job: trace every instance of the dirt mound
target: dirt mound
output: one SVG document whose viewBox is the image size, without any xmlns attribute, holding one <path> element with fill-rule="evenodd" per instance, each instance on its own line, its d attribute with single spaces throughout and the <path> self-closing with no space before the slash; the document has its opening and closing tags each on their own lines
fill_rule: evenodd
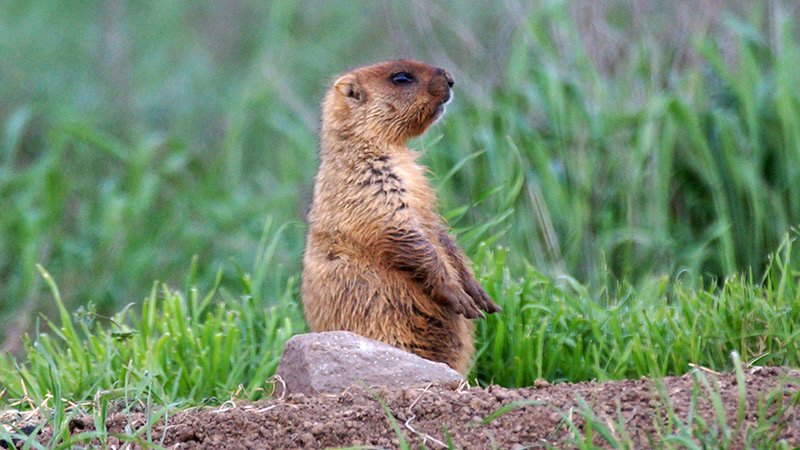
<svg viewBox="0 0 800 450">
<path fill-rule="evenodd" d="M 332 448 L 354 446 L 370 448 L 398 448 L 398 438 L 388 415 L 377 398 L 382 400 L 396 421 L 402 435 L 415 449 L 423 442 L 428 449 L 445 448 L 449 437 L 456 448 L 472 449 L 572 447 L 576 436 L 584 439 L 590 426 L 594 445 L 608 447 L 604 433 L 635 448 L 649 448 L 657 441 L 686 427 L 696 433 L 686 435 L 698 443 L 730 439 L 734 449 L 785 439 L 791 447 L 800 446 L 800 371 L 775 368 L 752 368 L 745 372 L 745 402 L 734 374 L 714 374 L 703 370 L 678 377 L 667 377 L 656 383 L 647 378 L 603 383 L 566 383 L 519 389 L 509 389 L 493 386 L 482 388 L 454 385 L 402 390 L 378 390 L 371 392 L 358 386 L 340 395 L 294 396 L 248 404 L 179 412 L 152 430 L 152 440 L 169 448 L 206 448 L 229 449 L 260 448 Z M 108 432 L 126 434 L 144 425 L 142 415 L 115 415 L 107 422 Z M 112 437 L 107 443 L 117 449 L 122 444 Z M 88 417 L 83 425 L 85 431 L 92 428 L 92 419 Z"/>
</svg>

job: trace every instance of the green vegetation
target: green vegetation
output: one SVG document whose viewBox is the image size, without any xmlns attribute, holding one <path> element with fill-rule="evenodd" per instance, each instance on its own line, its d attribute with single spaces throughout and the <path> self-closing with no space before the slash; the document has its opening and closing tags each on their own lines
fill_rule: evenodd
<svg viewBox="0 0 800 450">
<path fill-rule="evenodd" d="M 490 380 L 503 386 L 529 386 L 535 379 L 562 380 L 616 379 L 682 374 L 694 363 L 716 370 L 731 370 L 729 352 L 737 351 L 747 364 L 799 367 L 800 362 L 800 287 L 797 283 L 798 270 L 790 267 L 792 256 L 792 240 L 787 240 L 763 277 L 735 276 L 726 279 L 721 286 L 699 289 L 686 285 L 679 278 L 671 282 L 667 277 L 637 289 L 628 285 L 620 285 L 614 291 L 602 290 L 597 292 L 569 277 L 551 281 L 531 268 L 521 279 L 511 278 L 506 262 L 506 252 L 479 251 L 476 260 L 483 261 L 483 282 L 488 292 L 503 307 L 503 314 L 491 316 L 478 327 L 478 342 L 483 343 L 476 365 L 479 380 Z"/>
<path fill-rule="evenodd" d="M 629 286 L 614 293 L 591 294 L 589 288 L 571 279 L 551 280 L 531 269 L 520 279 L 510 278 L 505 251 L 490 252 L 482 245 L 477 254 L 487 290 L 505 311 L 478 323 L 475 374 L 480 382 L 515 387 L 532 385 L 534 380 L 603 380 L 681 374 L 695 364 L 717 370 L 731 370 L 729 353 L 736 350 L 748 364 L 800 367 L 800 290 L 788 263 L 792 253 L 792 241 L 788 239 L 763 279 L 736 277 L 726 280 L 721 288 L 693 289 L 678 281 L 669 286 L 668 279 L 639 291 Z M 197 403 L 223 401 L 241 385 L 240 396 L 255 399 L 265 396 L 266 380 L 274 373 L 284 341 L 304 327 L 294 293 L 294 279 L 282 293 L 277 303 L 269 308 L 258 307 L 263 303 L 248 274 L 241 277 L 245 297 L 235 297 L 225 290 L 217 294 L 219 279 L 207 294 L 192 288 L 188 294 L 155 284 L 140 308 L 131 305 L 111 318 L 83 308 L 71 315 L 64 307 L 58 289 L 50 274 L 41 269 L 59 308 L 60 320 L 47 324 L 49 332 L 26 342 L 27 358 L 21 362 L 7 356 L 0 360 L 0 376 L 8 399 L 27 397 L 36 402 L 43 402 L 56 390 L 69 399 L 89 400 L 99 392 L 118 397 L 126 392 L 114 388 L 122 382 L 130 385 L 153 384 L 160 402 L 187 400 Z M 264 253 L 269 254 L 280 234 L 275 235 Z M 224 301 L 213 301 L 218 294 Z"/>
<path fill-rule="evenodd" d="M 375 32 L 369 22 L 353 26 L 343 19 L 356 10 L 337 8 L 315 13 L 295 3 L 233 4 L 223 11 L 186 3 L 94 7 L 88 12 L 58 2 L 48 7 L 11 2 L 0 11 L 0 55 L 5 63 L 0 92 L 0 297 L 0 318 L 14 317 L 16 343 L 38 313 L 56 311 L 34 265 L 41 264 L 58 280 L 66 307 L 73 310 L 92 301 L 106 315 L 144 297 L 154 279 L 179 284 L 192 257 L 198 255 L 197 283 L 208 289 L 222 267 L 224 287 L 238 282 L 233 263 L 253 260 L 256 240 L 268 215 L 278 224 L 303 220 L 315 169 L 317 106 L 329 78 L 355 64 L 398 54 L 378 43 L 364 52 L 352 49 Z M 790 226 L 800 223 L 800 106 L 797 27 L 788 15 L 754 15 L 746 21 L 718 13 L 696 25 L 715 32 L 671 42 L 657 31 L 691 25 L 664 23 L 671 13 L 655 11 L 645 16 L 651 33 L 636 28 L 622 5 L 599 13 L 619 35 L 617 59 L 610 59 L 588 31 L 556 1 L 526 11 L 453 8 L 446 39 L 454 39 L 452 61 L 439 57 L 456 74 L 456 99 L 447 117 L 417 143 L 437 180 L 443 207 L 454 226 L 489 231 L 481 236 L 460 235 L 467 245 L 501 232 L 512 273 L 525 272 L 528 262 L 547 276 L 569 276 L 589 285 L 612 289 L 619 281 L 635 285 L 685 272 L 697 282 L 752 270 L 760 274 Z M 292 226 L 281 240 L 273 269 L 279 286 L 298 272 L 304 229 Z M 426 39 L 404 36 L 419 58 L 437 60 Z M 503 38 L 496 22 L 513 18 L 514 32 Z M 400 26 L 415 27 L 400 9 L 391 17 Z M 468 53 L 463 47 L 479 37 L 486 47 Z M 43 43 L 39 30 L 52 30 L 53 39 Z"/>
<path fill-rule="evenodd" d="M 241 387 L 244 397 L 255 398 L 263 397 L 266 379 L 274 374 L 284 342 L 294 333 L 303 329 L 299 309 L 293 300 L 294 282 L 290 282 L 278 304 L 267 309 L 261 308 L 261 297 L 248 275 L 241 279 L 246 298 L 233 297 L 226 291 L 218 293 L 224 301 L 216 301 L 220 276 L 208 294 L 193 288 L 186 294 L 164 286 L 154 285 L 150 294 L 134 312 L 131 304 L 113 317 L 106 317 L 82 308 L 72 315 L 65 309 L 57 286 L 49 274 L 40 267 L 43 276 L 52 290 L 60 315 L 59 324 L 48 323 L 49 333 L 40 335 L 35 342 L 26 341 L 27 359 L 22 365 L 7 357 L 0 360 L 0 377 L 10 398 L 28 398 L 43 403 L 51 393 L 61 392 L 66 398 L 88 400 L 98 395 L 125 396 L 146 386 L 150 396 L 162 404 L 180 400 L 221 403 Z M 261 253 L 268 262 L 275 247 L 274 239 Z"/>
<path fill-rule="evenodd" d="M 668 10 L 635 11 L 614 0 L 586 15 L 558 1 L 485 10 L 444 4 L 421 18 L 394 4 L 366 11 L 357 2 L 311 8 L 301 2 L 229 2 L 226 7 L 185 1 L 144 4 L 116 0 L 76 7 L 70 2 L 8 2 L 0 6 L 0 316 L 2 350 L 14 352 L 0 356 L 0 409 L 45 406 L 58 436 L 48 448 L 71 445 L 66 430 L 72 413 L 144 401 L 156 416 L 164 405 L 218 403 L 232 396 L 262 398 L 285 339 L 304 329 L 297 290 L 304 231 L 302 224 L 315 170 L 317 106 L 329 78 L 355 65 L 406 54 L 445 66 L 456 74 L 456 95 L 445 119 L 412 145 L 422 150 L 440 194 L 442 209 L 474 261 L 482 283 L 505 311 L 478 324 L 476 361 L 472 379 L 512 386 L 530 385 L 536 377 L 557 380 L 613 379 L 686 372 L 690 363 L 728 371 L 733 350 L 747 363 L 800 366 L 800 252 L 793 248 L 800 212 L 800 30 L 789 8 L 729 5 L 729 11 L 700 12 L 676 23 Z"/>
</svg>

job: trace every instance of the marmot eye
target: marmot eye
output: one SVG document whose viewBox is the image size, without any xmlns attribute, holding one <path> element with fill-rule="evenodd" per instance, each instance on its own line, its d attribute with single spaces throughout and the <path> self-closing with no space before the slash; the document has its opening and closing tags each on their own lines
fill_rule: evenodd
<svg viewBox="0 0 800 450">
<path fill-rule="evenodd" d="M 396 84 L 401 85 L 412 83 L 414 79 L 413 75 L 407 72 L 399 72 L 392 75 L 390 79 L 391 79 L 392 83 Z"/>
</svg>

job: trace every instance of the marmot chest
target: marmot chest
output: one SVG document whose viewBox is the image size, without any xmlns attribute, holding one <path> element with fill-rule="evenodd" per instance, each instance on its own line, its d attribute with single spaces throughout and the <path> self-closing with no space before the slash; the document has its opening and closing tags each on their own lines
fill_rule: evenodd
<svg viewBox="0 0 800 450">
<path fill-rule="evenodd" d="M 434 194 L 424 173 L 425 169 L 412 158 L 392 157 L 383 156 L 362 161 L 354 167 L 355 188 L 359 191 L 358 196 L 367 199 L 363 205 L 353 205 L 357 207 L 364 207 L 366 215 L 375 215 L 376 220 L 379 216 L 391 215 L 389 219 L 405 217 L 409 214 L 418 215 L 420 219 L 426 218 L 434 212 L 435 202 Z"/>
</svg>

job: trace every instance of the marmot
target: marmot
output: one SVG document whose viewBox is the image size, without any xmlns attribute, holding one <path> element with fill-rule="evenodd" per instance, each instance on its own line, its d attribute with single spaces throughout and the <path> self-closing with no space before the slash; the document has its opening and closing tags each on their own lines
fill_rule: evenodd
<svg viewBox="0 0 800 450">
<path fill-rule="evenodd" d="M 482 311 L 499 312 L 500 308 L 485 292 L 468 266 L 468 259 L 448 234 L 448 228 L 436 211 L 436 199 L 416 152 L 406 147 L 407 140 L 421 134 L 440 117 L 451 97 L 452 77 L 442 69 L 414 61 L 398 60 L 358 68 L 338 78 L 323 101 L 319 169 L 315 182 L 302 274 L 302 295 L 305 317 L 312 331 L 347 330 L 406 350 L 428 359 L 445 363 L 463 374 L 468 369 L 473 351 L 471 319 L 484 317 Z"/>
</svg>

